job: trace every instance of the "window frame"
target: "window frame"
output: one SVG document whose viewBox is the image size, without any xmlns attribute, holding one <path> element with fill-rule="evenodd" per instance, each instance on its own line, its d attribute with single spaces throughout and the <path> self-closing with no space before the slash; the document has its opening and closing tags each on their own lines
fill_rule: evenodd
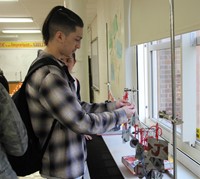
<svg viewBox="0 0 200 179">
<path fill-rule="evenodd" d="M 141 71 L 146 69 L 144 66 L 147 65 L 147 69 L 145 79 L 146 80 L 139 78 L 142 76 L 138 75 L 138 80 L 139 80 L 138 85 L 139 93 L 138 98 L 139 104 L 139 111 L 140 121 L 144 123 L 144 124 L 148 126 L 153 125 L 158 121 L 152 118 L 153 109 L 155 113 L 156 108 L 152 109 L 152 96 L 156 94 L 151 91 L 153 85 L 156 85 L 156 81 L 154 84 L 151 83 L 152 75 L 153 75 L 151 69 L 154 68 L 151 62 L 151 60 L 154 54 L 152 52 L 155 50 L 170 48 L 170 41 L 162 44 L 153 43 L 149 43 L 138 45 L 143 47 L 143 51 L 141 48 L 137 60 L 139 62 L 144 62 L 142 69 L 138 69 L 138 73 L 139 75 Z M 187 165 L 187 167 L 195 173 L 199 173 L 198 168 L 200 164 L 200 151 L 197 146 L 195 149 L 195 143 L 188 141 L 189 139 L 186 138 L 181 134 L 176 136 L 177 137 L 178 160 Z M 200 45 L 200 37 L 196 38 L 194 34 L 190 32 L 190 35 L 186 34 L 183 34 L 186 39 L 175 39 L 175 48 L 178 47 L 182 48 L 181 52 L 186 51 L 187 48 L 192 46 L 194 49 L 196 45 Z M 162 128 L 163 132 L 162 137 L 169 142 L 170 153 L 172 154 L 172 128 L 166 126 L 160 123 L 159 123 Z M 183 109 L 192 110 L 192 105 L 187 105 L 192 103 L 187 102 L 188 99 L 183 98 Z M 184 56 L 185 62 L 189 57 L 187 53 L 182 53 L 181 56 Z M 142 94 L 148 99 L 141 100 Z M 184 62 L 185 67 L 184 71 L 187 70 L 187 63 Z M 187 83 L 187 79 L 183 78 L 182 82 Z M 188 128 L 188 124 L 186 122 L 184 126 Z M 184 113 L 183 119 L 184 118 L 188 119 L 186 114 L 186 117 Z M 149 89 L 145 93 L 141 94 L 146 90 L 144 89 Z M 196 123 L 196 119 L 194 116 L 193 118 Z M 141 83 L 145 83 L 144 87 Z M 187 84 L 184 88 L 188 87 Z M 183 95 L 189 95 L 187 93 Z M 194 115 L 195 113 L 193 108 Z M 185 130 L 184 128 L 181 130 Z M 143 54 L 148 53 L 145 55 Z M 185 157 L 184 159 L 183 154 Z"/>
</svg>

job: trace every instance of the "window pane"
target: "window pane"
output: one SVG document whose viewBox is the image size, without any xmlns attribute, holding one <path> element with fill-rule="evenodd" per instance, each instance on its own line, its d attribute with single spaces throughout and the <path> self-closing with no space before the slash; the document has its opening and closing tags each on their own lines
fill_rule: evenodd
<svg viewBox="0 0 200 179">
<path fill-rule="evenodd" d="M 167 114 L 172 115 L 172 97 L 171 68 L 171 49 L 167 49 L 163 50 L 160 50 L 156 51 L 155 50 L 156 54 L 155 58 L 158 59 L 155 61 L 154 59 L 154 63 L 156 63 L 157 68 L 153 68 L 153 70 L 157 70 L 157 76 L 154 76 L 153 80 L 157 80 L 157 88 L 156 90 L 154 85 L 154 90 L 152 91 L 157 90 L 157 105 L 158 103 L 157 110 L 160 111 L 165 111 Z M 175 65 L 175 72 L 176 80 L 175 78 L 176 88 L 176 112 L 177 118 L 181 119 L 182 117 L 182 110 L 181 105 L 182 101 L 181 96 L 181 61 L 180 48 L 176 48 L 175 52 L 176 56 Z M 155 114 L 154 118 L 159 118 Z M 166 124 L 167 120 L 162 120 L 160 121 L 165 121 Z M 153 94 L 154 98 L 155 98 L 155 93 Z M 168 123 L 170 122 L 171 123 L 169 120 Z M 155 101 L 154 99 L 152 100 Z"/>
<path fill-rule="evenodd" d="M 200 141 L 200 44 L 198 43 L 196 47 L 197 54 L 196 65 L 196 98 L 197 96 L 196 105 L 197 105 L 196 108 L 197 109 L 196 114 L 197 115 L 196 118 L 196 124 L 197 128 L 196 135 L 198 141 Z M 199 42 L 200 36 L 200 31 L 198 31 L 196 32 L 197 38 L 197 42 Z"/>
<path fill-rule="evenodd" d="M 196 122 L 197 120 L 196 126 L 197 124 L 197 140 L 199 140 L 200 142 L 200 69 L 199 71 L 200 67 L 200 46 L 197 46 L 197 55 L 196 70 L 197 68 L 196 73 L 196 89 L 197 93 L 196 91 L 197 98 L 196 102 L 197 106 L 197 118 Z"/>
</svg>

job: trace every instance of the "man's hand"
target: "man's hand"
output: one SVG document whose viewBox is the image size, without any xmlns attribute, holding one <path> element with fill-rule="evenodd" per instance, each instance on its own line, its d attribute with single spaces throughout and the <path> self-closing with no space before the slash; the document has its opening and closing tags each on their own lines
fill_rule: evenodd
<svg viewBox="0 0 200 179">
<path fill-rule="evenodd" d="M 92 136 L 88 135 L 84 135 L 84 136 L 86 139 L 87 140 L 92 140 Z"/>
<path fill-rule="evenodd" d="M 131 105 L 127 100 L 121 99 L 117 101 L 116 102 L 116 107 L 117 109 L 122 107 L 125 106 Z"/>
<path fill-rule="evenodd" d="M 136 105 L 130 104 L 129 105 L 125 105 L 127 106 L 122 107 L 125 111 L 128 119 L 132 119 L 131 118 L 136 111 L 135 106 Z"/>
</svg>

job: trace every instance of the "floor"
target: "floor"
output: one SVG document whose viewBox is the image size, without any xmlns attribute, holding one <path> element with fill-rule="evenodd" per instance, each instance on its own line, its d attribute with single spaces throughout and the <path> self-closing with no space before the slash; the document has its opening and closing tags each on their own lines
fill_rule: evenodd
<svg viewBox="0 0 200 179">
<path fill-rule="evenodd" d="M 19 177 L 19 179 L 44 179 L 44 178 L 40 176 L 39 172 L 35 172 L 37 173 L 34 173 L 30 175 L 28 175 L 24 177 Z M 84 179 L 90 179 L 90 175 L 89 174 L 88 169 L 86 169 L 86 173 L 85 174 Z"/>
<path fill-rule="evenodd" d="M 40 176 L 39 172 L 37 172 L 31 175 L 29 175 L 25 177 L 19 177 L 19 179 L 44 179 Z"/>
</svg>

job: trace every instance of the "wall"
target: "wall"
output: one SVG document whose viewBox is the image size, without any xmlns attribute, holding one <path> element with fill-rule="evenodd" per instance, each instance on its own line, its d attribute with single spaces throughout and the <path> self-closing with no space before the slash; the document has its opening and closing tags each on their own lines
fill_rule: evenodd
<svg viewBox="0 0 200 179">
<path fill-rule="evenodd" d="M 0 68 L 4 71 L 6 78 L 7 76 L 8 81 L 23 81 L 23 80 L 32 61 L 36 58 L 38 49 L 45 48 L 40 46 L 42 42 L 42 39 L 41 35 L 19 35 L 18 38 L 8 39 L 0 39 Z M 31 42 L 41 42 L 40 44 L 34 44 Z M 25 45 L 33 45 L 32 47 L 28 47 Z"/>
<path fill-rule="evenodd" d="M 23 81 L 29 67 L 32 61 L 36 58 L 38 49 L 3 49 L 1 50 L 0 51 L 0 68 L 3 70 L 6 77 L 8 81 Z"/>
<path fill-rule="evenodd" d="M 80 82 L 81 88 L 80 93 L 81 91 L 81 97 L 83 101 L 85 101 L 89 102 L 89 83 L 88 64 L 88 56 L 87 49 L 88 51 L 87 44 L 88 40 L 87 39 L 87 28 L 86 9 L 86 0 L 81 0 L 83 1 L 77 0 L 65 0 L 66 6 L 67 7 L 74 11 L 76 13 L 82 18 L 84 23 L 83 34 L 83 38 L 81 41 L 81 48 L 76 51 L 76 54 L 77 62 L 74 69 L 73 68 L 74 73 L 72 74 L 78 78 Z"/>
<path fill-rule="evenodd" d="M 124 45 L 124 13 L 123 9 L 124 5 L 124 1 L 118 0 L 97 0 L 97 20 L 92 23 L 90 27 L 93 35 L 92 39 L 98 37 L 99 64 L 99 73 L 100 71 L 99 79 L 100 83 L 99 87 L 99 91 L 94 91 L 94 100 L 97 102 L 107 100 L 107 87 L 106 83 L 110 81 L 111 89 L 113 94 L 116 99 L 122 97 L 125 86 L 125 65 L 124 61 L 125 57 L 124 50 L 125 52 Z M 107 64 L 109 64 L 109 68 L 107 68 Z M 97 32 L 96 34 L 93 32 Z"/>
</svg>

